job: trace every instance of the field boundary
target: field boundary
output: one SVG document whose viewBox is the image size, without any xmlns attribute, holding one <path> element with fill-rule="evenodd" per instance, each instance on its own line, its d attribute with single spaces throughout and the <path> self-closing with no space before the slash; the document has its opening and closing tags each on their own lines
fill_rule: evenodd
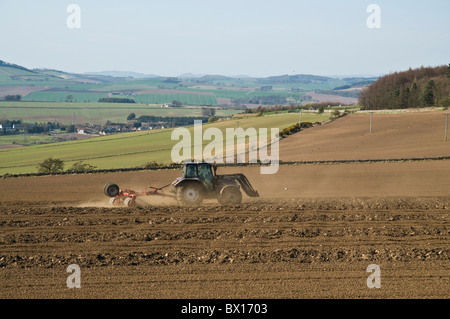
<svg viewBox="0 0 450 319">
<path fill-rule="evenodd" d="M 307 161 L 279 161 L 278 165 L 282 166 L 293 165 L 324 165 L 347 164 L 357 164 L 380 163 L 412 162 L 429 161 L 441 161 L 450 160 L 450 156 L 443 156 L 439 157 L 406 158 L 390 159 L 364 159 L 342 160 L 329 160 Z M 35 173 L 13 174 L 8 174 L 0 175 L 0 178 L 8 178 L 31 177 L 45 176 L 68 175 L 91 174 L 122 172 L 124 172 L 158 170 L 166 170 L 179 169 L 183 164 L 172 164 L 170 165 L 161 165 L 149 167 L 120 168 L 112 169 L 100 169 L 84 171 L 68 171 L 48 173 Z M 274 165 L 274 161 L 270 164 L 264 164 L 260 162 L 256 163 L 218 163 L 217 167 L 256 167 Z"/>
</svg>

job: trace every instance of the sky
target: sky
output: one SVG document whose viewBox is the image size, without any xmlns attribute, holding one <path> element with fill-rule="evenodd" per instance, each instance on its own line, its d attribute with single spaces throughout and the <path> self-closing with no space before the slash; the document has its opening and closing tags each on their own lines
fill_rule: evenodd
<svg viewBox="0 0 450 319">
<path fill-rule="evenodd" d="M 113 70 L 128 71 L 165 76 L 177 76 L 184 73 L 260 76 L 310 74 L 328 76 L 344 76 L 349 75 L 376 76 L 422 66 L 436 66 L 450 63 L 450 21 L 447 17 L 450 10 L 450 0 L 402 0 L 230 0 L 223 1 L 213 0 L 122 0 L 0 0 L 0 60 L 32 68 L 47 68 L 77 73 Z M 79 15 L 67 8 L 73 3 L 80 9 Z M 376 4 L 379 11 L 367 10 L 371 4 Z M 75 27 L 72 22 L 79 22 L 79 28 Z"/>
</svg>

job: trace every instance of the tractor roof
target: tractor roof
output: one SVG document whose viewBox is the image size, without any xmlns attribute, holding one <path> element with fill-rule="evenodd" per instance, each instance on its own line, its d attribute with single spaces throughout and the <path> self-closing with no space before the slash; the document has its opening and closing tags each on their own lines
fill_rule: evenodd
<svg viewBox="0 0 450 319">
<path fill-rule="evenodd" d="M 209 162 L 202 162 L 198 161 L 200 162 L 184 162 L 183 164 L 187 165 L 190 164 L 213 164 Z"/>
</svg>

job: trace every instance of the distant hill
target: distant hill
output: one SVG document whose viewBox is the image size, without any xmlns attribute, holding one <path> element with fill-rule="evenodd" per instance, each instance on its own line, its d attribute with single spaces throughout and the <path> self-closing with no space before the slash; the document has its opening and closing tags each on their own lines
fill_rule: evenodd
<svg viewBox="0 0 450 319">
<path fill-rule="evenodd" d="M 289 75 L 285 74 L 287 75 L 273 76 L 272 76 L 260 79 L 259 80 L 260 83 L 266 83 L 283 84 L 304 83 L 302 84 L 315 83 L 324 83 L 328 82 L 331 78 L 320 76 L 304 74 L 293 75 Z"/>
<path fill-rule="evenodd" d="M 392 73 L 381 77 L 376 81 L 362 90 L 360 94 L 359 101 L 363 108 L 369 110 L 384 109 L 397 109 L 436 106 L 448 106 L 450 94 L 450 63 L 447 67 L 446 65 L 435 67 L 423 67 L 415 69 L 410 69 L 406 71 Z"/>
<path fill-rule="evenodd" d="M 8 63 L 4 61 L 0 60 L 0 67 L 6 67 L 20 70 L 33 73 L 35 72 L 22 66 L 16 65 L 17 64 Z"/>
<path fill-rule="evenodd" d="M 159 77 L 159 75 L 151 74 L 146 74 L 129 71 L 119 71 L 111 70 L 111 71 L 91 72 L 82 73 L 85 75 L 99 75 L 117 77 L 129 77 L 141 79 L 144 78 L 152 78 Z"/>
<path fill-rule="evenodd" d="M 134 99 L 137 104 L 162 104 L 178 101 L 187 106 L 214 106 L 244 108 L 260 104 L 266 105 L 283 104 L 301 104 L 305 102 L 315 102 L 310 93 L 320 94 L 320 99 L 335 100 L 336 96 L 351 97 L 355 100 L 360 89 L 370 83 L 370 79 L 360 77 L 341 79 L 308 74 L 280 75 L 261 78 L 244 75 L 233 75 L 184 73 L 176 77 L 159 76 L 154 74 L 147 74 L 130 71 L 121 71 L 113 70 L 98 72 L 74 73 L 46 68 L 38 68 L 31 70 L 22 66 L 0 60 L 0 100 L 5 100 L 8 95 L 20 95 L 21 101 L 40 102 L 98 102 L 100 99 L 123 96 Z"/>
</svg>

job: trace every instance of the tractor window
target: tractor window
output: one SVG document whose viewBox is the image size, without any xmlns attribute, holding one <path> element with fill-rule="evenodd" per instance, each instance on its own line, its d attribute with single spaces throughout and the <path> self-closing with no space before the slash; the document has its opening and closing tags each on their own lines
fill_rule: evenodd
<svg viewBox="0 0 450 319">
<path fill-rule="evenodd" d="M 199 164 L 199 177 L 204 179 L 205 180 L 210 181 L 214 178 L 213 177 L 211 170 L 211 165 L 207 164 Z"/>
<path fill-rule="evenodd" d="M 186 168 L 186 172 L 185 177 L 188 178 L 196 178 L 197 176 L 197 165 L 187 165 Z"/>
</svg>

